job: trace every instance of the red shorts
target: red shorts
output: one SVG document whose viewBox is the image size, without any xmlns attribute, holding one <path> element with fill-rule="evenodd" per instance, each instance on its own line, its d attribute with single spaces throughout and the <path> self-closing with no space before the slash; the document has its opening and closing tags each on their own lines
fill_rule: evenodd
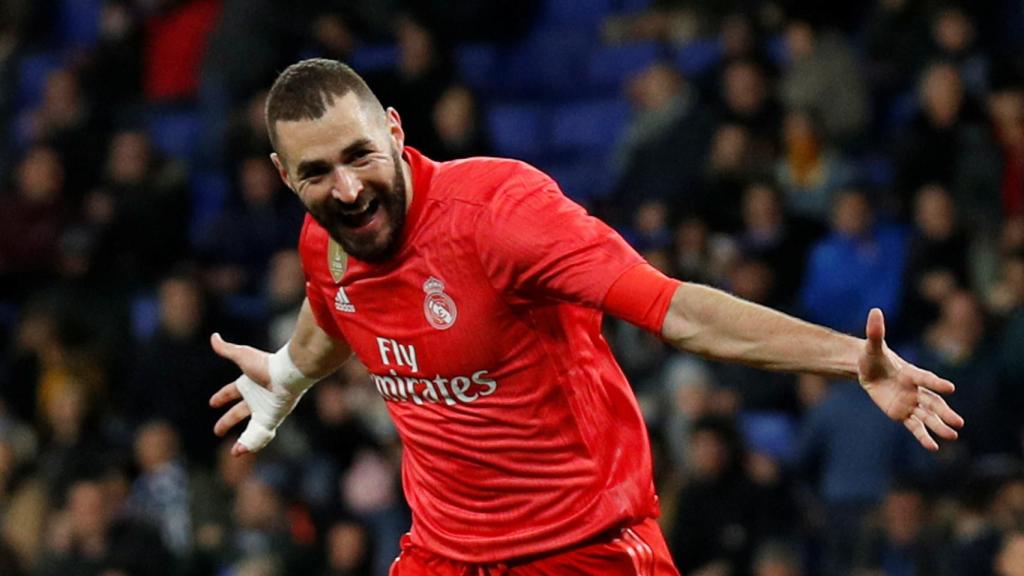
<svg viewBox="0 0 1024 576">
<path fill-rule="evenodd" d="M 648 519 L 633 526 L 607 534 L 566 550 L 538 557 L 493 564 L 471 564 L 440 557 L 411 544 L 409 536 L 402 537 L 401 553 L 392 565 L 388 576 L 648 576 L 678 576 L 659 526 L 655 519 Z"/>
</svg>

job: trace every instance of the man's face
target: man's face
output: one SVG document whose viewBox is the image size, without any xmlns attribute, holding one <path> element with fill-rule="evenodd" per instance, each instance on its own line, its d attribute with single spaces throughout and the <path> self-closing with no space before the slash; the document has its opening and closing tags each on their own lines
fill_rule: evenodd
<svg viewBox="0 0 1024 576">
<path fill-rule="evenodd" d="M 376 113 L 368 106 L 363 106 L 353 92 L 341 97 L 335 97 L 323 116 L 315 120 L 278 121 L 276 127 L 278 153 L 273 158 L 281 176 L 302 201 L 312 216 L 347 253 L 362 261 L 379 262 L 389 259 L 397 250 L 408 204 L 401 153 L 404 138 L 397 113 L 390 109 L 386 115 Z"/>
</svg>

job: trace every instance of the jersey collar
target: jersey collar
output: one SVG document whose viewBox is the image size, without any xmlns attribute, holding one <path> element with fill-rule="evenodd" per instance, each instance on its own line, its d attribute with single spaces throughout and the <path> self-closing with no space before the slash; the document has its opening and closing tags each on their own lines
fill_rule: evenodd
<svg viewBox="0 0 1024 576">
<path fill-rule="evenodd" d="M 400 243 L 399 253 L 404 252 L 417 227 L 429 194 L 432 180 L 437 168 L 438 163 L 428 158 L 413 147 L 405 146 L 402 157 L 410 165 L 413 197 L 406 216 Z"/>
</svg>

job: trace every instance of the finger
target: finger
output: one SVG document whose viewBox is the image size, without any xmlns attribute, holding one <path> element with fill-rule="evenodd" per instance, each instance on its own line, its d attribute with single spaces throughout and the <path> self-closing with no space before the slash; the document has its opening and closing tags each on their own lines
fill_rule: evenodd
<svg viewBox="0 0 1024 576">
<path fill-rule="evenodd" d="M 873 308 L 869 313 L 866 326 L 866 335 L 869 351 L 881 353 L 882 352 L 885 335 L 884 317 L 880 308 Z"/>
<path fill-rule="evenodd" d="M 226 385 L 216 392 L 210 399 L 210 407 L 219 408 L 225 406 L 227 403 L 241 399 L 242 397 L 241 393 L 235 381 Z"/>
<path fill-rule="evenodd" d="M 943 398 L 931 390 L 920 388 L 919 399 L 919 403 L 927 409 L 937 415 L 943 422 L 952 427 L 958 429 L 963 427 L 965 423 L 964 419 L 948 405 L 944 398 Z"/>
<path fill-rule="evenodd" d="M 249 449 L 239 442 L 237 442 L 232 446 L 231 454 L 236 457 L 245 455 L 250 453 Z"/>
<path fill-rule="evenodd" d="M 940 448 L 937 443 L 929 434 L 924 424 L 916 416 L 912 415 L 903 421 L 904 425 L 915 437 L 924 448 L 930 451 L 936 451 Z"/>
<path fill-rule="evenodd" d="M 216 423 L 214 427 L 214 433 L 218 436 L 223 436 L 232 428 L 243 420 L 251 415 L 251 410 L 246 402 L 239 402 L 224 414 L 221 417 Z"/>
<path fill-rule="evenodd" d="M 913 414 L 926 425 L 929 430 L 943 439 L 948 440 L 953 440 L 957 439 L 958 435 L 957 431 L 950 427 L 944 422 L 933 412 L 929 411 L 921 406 L 917 406 L 914 411 Z"/>
<path fill-rule="evenodd" d="M 955 390 L 955 385 L 950 381 L 939 377 L 932 372 L 918 368 L 911 374 L 914 384 L 940 394 L 952 394 Z"/>
</svg>

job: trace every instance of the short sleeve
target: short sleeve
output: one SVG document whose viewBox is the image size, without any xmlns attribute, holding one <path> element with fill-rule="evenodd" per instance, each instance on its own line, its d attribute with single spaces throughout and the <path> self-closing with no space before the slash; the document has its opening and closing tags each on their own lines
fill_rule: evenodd
<svg viewBox="0 0 1024 576">
<path fill-rule="evenodd" d="M 611 285 L 629 268 L 643 262 L 643 258 L 615 231 L 565 196 L 553 180 L 538 170 L 523 164 L 501 185 L 476 222 L 475 238 L 481 262 L 492 283 L 499 291 L 525 300 L 550 299 L 600 308 Z"/>
<path fill-rule="evenodd" d="M 311 282 L 306 281 L 306 294 L 315 320 L 317 324 L 322 330 L 335 339 L 341 340 L 345 339 L 334 319 L 331 311 L 327 304 L 322 291 L 316 288 Z"/>
</svg>

